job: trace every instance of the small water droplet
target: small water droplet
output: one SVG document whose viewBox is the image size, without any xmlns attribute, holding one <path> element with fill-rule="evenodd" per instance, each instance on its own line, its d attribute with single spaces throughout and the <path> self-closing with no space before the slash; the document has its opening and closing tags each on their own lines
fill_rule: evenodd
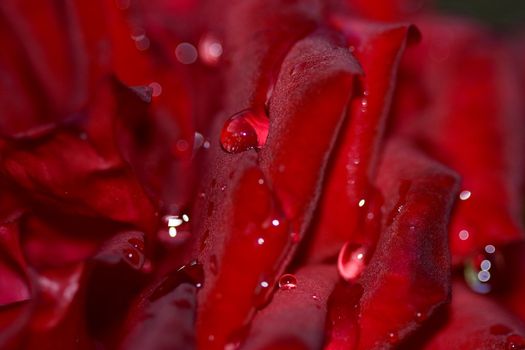
<svg viewBox="0 0 525 350">
<path fill-rule="evenodd" d="M 459 196 L 460 200 L 464 201 L 470 198 L 471 196 L 471 192 L 467 190 L 464 190 L 460 192 Z"/>
<path fill-rule="evenodd" d="M 221 136 L 220 140 L 222 148 L 229 153 L 239 153 L 250 149 L 263 147 L 267 138 L 269 126 L 269 119 L 262 113 L 257 113 L 251 110 L 244 110 L 230 117 L 225 123 L 221 132 Z"/>
<path fill-rule="evenodd" d="M 516 334 L 513 334 L 508 336 L 506 342 L 506 346 L 507 350 L 521 350 L 525 349 L 525 338 L 521 336 Z"/>
<path fill-rule="evenodd" d="M 416 322 L 421 322 L 425 319 L 424 315 L 420 312 L 416 312 L 415 317 L 416 318 Z"/>
<path fill-rule="evenodd" d="M 141 265 L 142 260 L 143 262 L 143 257 L 141 253 L 135 249 L 131 248 L 127 248 L 123 249 L 123 255 L 127 261 L 133 265 L 133 266 L 139 268 Z"/>
<path fill-rule="evenodd" d="M 296 244 L 300 242 L 300 234 L 296 231 L 292 231 L 291 234 L 290 233 L 292 243 Z"/>
<path fill-rule="evenodd" d="M 132 247 L 133 247 L 143 254 L 144 250 L 144 242 L 140 239 L 136 238 L 132 238 L 128 240 L 128 243 L 130 243 Z"/>
<path fill-rule="evenodd" d="M 257 240 L 257 244 L 259 245 L 263 245 L 265 241 L 264 238 L 258 238 Z"/>
<path fill-rule="evenodd" d="M 212 33 L 208 33 L 203 35 L 199 42 L 198 49 L 199 57 L 202 62 L 207 65 L 212 66 L 216 66 L 220 61 L 220 59 L 223 53 L 223 46 L 217 37 Z"/>
<path fill-rule="evenodd" d="M 359 277 L 366 266 L 368 258 L 368 249 L 364 245 L 356 244 L 350 244 L 348 241 L 341 249 L 338 258 L 338 269 L 341 276 L 346 280 L 351 282 L 356 280 Z"/>
<path fill-rule="evenodd" d="M 285 274 L 280 277 L 280 278 L 278 282 L 279 288 L 282 290 L 291 290 L 296 288 L 297 286 L 297 281 L 295 276 L 291 274 Z"/>
<path fill-rule="evenodd" d="M 320 297 L 318 295 L 314 294 L 313 293 L 312 298 L 313 300 L 318 301 L 320 300 Z"/>
</svg>

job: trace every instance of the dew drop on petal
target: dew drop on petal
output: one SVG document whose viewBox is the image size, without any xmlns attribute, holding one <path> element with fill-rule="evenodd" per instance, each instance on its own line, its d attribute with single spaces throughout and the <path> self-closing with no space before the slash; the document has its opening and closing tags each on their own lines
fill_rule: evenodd
<svg viewBox="0 0 525 350">
<path fill-rule="evenodd" d="M 297 286 L 297 280 L 295 276 L 291 274 L 285 274 L 280 277 L 280 278 L 278 282 L 279 288 L 282 290 L 291 290 L 296 288 Z"/>
<path fill-rule="evenodd" d="M 265 114 L 257 113 L 249 109 L 235 114 L 226 121 L 222 129 L 220 139 L 221 145 L 224 150 L 229 153 L 238 153 L 255 148 L 261 148 L 265 144 L 268 133 L 269 125 L 269 120 Z"/>
<path fill-rule="evenodd" d="M 126 260 L 132 265 L 137 268 L 141 268 L 141 262 L 143 261 L 143 257 L 141 253 L 137 250 L 130 247 L 131 248 L 127 248 L 123 249 L 123 255 Z"/>
<path fill-rule="evenodd" d="M 525 338 L 516 334 L 512 334 L 507 337 L 506 344 L 506 349 L 509 350 L 521 350 L 525 349 Z"/>
<path fill-rule="evenodd" d="M 135 238 L 130 238 L 128 241 L 131 245 L 133 247 L 139 251 L 140 252 L 144 252 L 144 243 L 141 239 Z"/>
<path fill-rule="evenodd" d="M 471 192 L 467 190 L 464 190 L 460 192 L 459 196 L 460 200 L 464 201 L 470 198 L 471 196 Z"/>
<path fill-rule="evenodd" d="M 366 265 L 368 258 L 367 254 L 368 250 L 365 245 L 355 244 L 351 244 L 347 242 L 341 249 L 339 253 L 338 260 L 338 269 L 341 276 L 347 281 L 351 282 L 356 280 L 360 276 Z"/>
</svg>

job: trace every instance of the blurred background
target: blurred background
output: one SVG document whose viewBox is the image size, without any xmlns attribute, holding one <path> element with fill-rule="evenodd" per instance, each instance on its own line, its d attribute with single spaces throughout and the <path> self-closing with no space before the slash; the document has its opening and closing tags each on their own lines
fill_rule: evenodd
<svg viewBox="0 0 525 350">
<path fill-rule="evenodd" d="M 442 11 L 452 13 L 475 17 L 491 24 L 505 30 L 511 30 L 516 27 L 525 25 L 525 0 L 439 0 L 438 5 Z"/>
</svg>

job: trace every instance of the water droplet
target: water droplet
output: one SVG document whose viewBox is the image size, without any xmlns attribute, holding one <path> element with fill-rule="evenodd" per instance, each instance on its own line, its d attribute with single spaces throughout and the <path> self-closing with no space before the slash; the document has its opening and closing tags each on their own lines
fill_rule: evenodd
<svg viewBox="0 0 525 350">
<path fill-rule="evenodd" d="M 416 322 L 420 322 L 424 321 L 425 317 L 424 316 L 421 312 L 416 312 L 415 316 L 416 320 Z"/>
<path fill-rule="evenodd" d="M 230 117 L 225 123 L 221 132 L 221 138 L 220 140 L 222 148 L 229 153 L 239 153 L 254 148 L 261 148 L 265 144 L 268 133 L 269 125 L 269 120 L 266 115 L 249 110 L 244 110 Z"/>
<path fill-rule="evenodd" d="M 203 266 L 194 260 L 190 264 L 184 265 L 178 269 L 166 275 L 149 296 L 150 303 L 166 295 L 172 291 L 182 283 L 189 283 L 198 288 L 202 287 L 204 279 L 204 273 L 202 267 Z"/>
<path fill-rule="evenodd" d="M 338 258 L 338 269 L 341 276 L 346 280 L 351 282 L 356 280 L 359 277 L 366 266 L 368 258 L 368 249 L 364 245 L 356 244 L 351 244 L 347 242 L 340 251 Z"/>
<path fill-rule="evenodd" d="M 509 334 L 513 331 L 510 328 L 502 324 L 496 324 L 490 327 L 490 333 L 494 335 L 504 335 Z"/>
<path fill-rule="evenodd" d="M 223 53 L 223 47 L 221 43 L 215 35 L 211 33 L 208 33 L 203 36 L 199 42 L 198 49 L 199 56 L 201 61 L 205 64 L 211 66 L 215 66 L 218 64 Z"/>
<path fill-rule="evenodd" d="M 183 64 L 190 64 L 194 63 L 197 59 L 198 57 L 198 53 L 196 48 L 192 44 L 185 42 L 181 42 L 183 43 L 178 44 L 175 50 L 175 55 L 178 61 Z"/>
<path fill-rule="evenodd" d="M 320 297 L 318 295 L 314 294 L 313 293 L 312 298 L 313 300 L 318 301 L 320 300 Z"/>
<path fill-rule="evenodd" d="M 123 249 L 123 255 L 126 260 L 132 265 L 137 268 L 140 268 L 143 262 L 143 255 L 137 250 L 130 247 L 131 248 L 127 248 Z"/>
<path fill-rule="evenodd" d="M 264 242 L 264 238 L 258 238 L 257 240 L 257 244 L 259 245 L 263 245 L 265 241 Z"/>
<path fill-rule="evenodd" d="M 366 202 L 365 199 L 361 199 L 358 203 L 359 208 L 360 207 L 363 207 L 364 206 Z"/>
<path fill-rule="evenodd" d="M 272 220 L 272 225 L 275 226 L 279 226 L 280 223 L 279 220 L 275 219 Z"/>
<path fill-rule="evenodd" d="M 143 240 L 136 238 L 132 238 L 128 240 L 128 243 L 130 243 L 132 247 L 133 247 L 143 254 L 144 250 L 144 244 Z"/>
<path fill-rule="evenodd" d="M 464 201 L 470 198 L 471 196 L 471 192 L 467 190 L 464 190 L 460 192 L 459 196 L 460 200 Z"/>
<path fill-rule="evenodd" d="M 500 285 L 502 281 L 500 280 L 502 275 L 503 258 L 500 254 L 496 253 L 496 249 L 492 246 L 487 250 L 492 253 L 488 253 L 485 247 L 485 251 L 475 254 L 466 260 L 464 268 L 464 277 L 466 282 L 473 291 L 482 294 L 486 294 L 492 291 Z"/>
<path fill-rule="evenodd" d="M 280 277 L 280 278 L 278 282 L 279 288 L 282 290 L 291 290 L 296 288 L 297 286 L 297 281 L 295 276 L 291 274 L 285 274 Z"/>
<path fill-rule="evenodd" d="M 521 350 L 525 349 L 525 338 L 516 334 L 513 334 L 508 336 L 506 342 L 506 346 L 507 350 Z"/>
<path fill-rule="evenodd" d="M 296 231 L 292 231 L 291 234 L 290 233 L 292 243 L 296 244 L 300 242 L 300 234 Z"/>
</svg>

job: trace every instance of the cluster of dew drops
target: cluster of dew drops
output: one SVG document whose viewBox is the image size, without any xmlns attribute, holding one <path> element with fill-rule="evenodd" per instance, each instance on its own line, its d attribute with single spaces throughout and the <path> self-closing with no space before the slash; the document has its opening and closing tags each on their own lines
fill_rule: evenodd
<svg viewBox="0 0 525 350">
<path fill-rule="evenodd" d="M 269 120 L 264 109 L 247 109 L 234 114 L 225 121 L 220 136 L 220 144 L 223 150 L 229 153 L 239 153 L 251 149 L 261 149 L 265 144 L 269 126 Z M 494 288 L 494 282 L 503 264 L 501 254 L 494 245 L 485 245 L 483 250 L 467 259 L 464 264 L 464 278 L 468 286 L 477 293 L 484 294 L 490 293 Z M 185 65 L 190 65 L 199 61 L 205 65 L 213 67 L 219 65 L 223 51 L 223 45 L 214 33 L 203 34 L 197 45 L 187 42 L 179 42 L 174 49 L 174 55 L 178 62 Z M 365 246 L 348 242 L 341 248 L 338 258 L 338 269 L 341 277 L 350 283 L 355 282 L 366 267 L 368 248 Z M 184 243 L 190 236 L 189 225 L 190 219 L 187 213 L 166 215 L 162 217 L 158 237 L 161 241 L 176 245 Z M 491 328 L 491 332 L 497 335 L 508 334 L 507 341 L 507 349 L 525 349 L 525 339 L 515 334 L 510 334 L 511 330 L 506 327 L 497 325 Z M 132 29 L 131 37 L 138 51 L 147 51 L 150 46 L 150 41 L 144 29 L 140 27 Z M 130 242 L 132 249 L 124 249 L 124 257 L 135 265 L 139 264 L 140 256 L 144 251 L 143 243 L 133 238 Z M 283 274 L 279 279 L 277 285 L 281 291 L 294 291 L 298 286 L 297 278 L 292 274 Z M 210 148 L 210 143 L 201 133 L 195 132 L 193 151 L 201 148 L 206 149 Z M 152 96 L 157 98 L 162 92 L 162 87 L 158 82 L 154 81 L 148 84 L 152 91 Z M 462 190 L 459 195 L 460 203 L 469 200 L 472 194 L 469 190 Z M 459 240 L 466 241 L 471 237 L 467 228 L 458 231 Z M 122 10 L 127 10 L 130 5 L 130 0 L 116 0 L 117 6 Z M 361 109 L 364 113 L 367 108 L 367 94 L 365 93 L 361 103 Z M 313 294 L 312 299 L 316 301 L 320 300 L 319 295 Z M 359 207 L 364 206 L 364 199 L 358 202 Z M 421 314 L 417 312 L 416 319 L 422 318 Z M 395 334 L 391 333 L 390 337 L 395 339 Z"/>
</svg>

